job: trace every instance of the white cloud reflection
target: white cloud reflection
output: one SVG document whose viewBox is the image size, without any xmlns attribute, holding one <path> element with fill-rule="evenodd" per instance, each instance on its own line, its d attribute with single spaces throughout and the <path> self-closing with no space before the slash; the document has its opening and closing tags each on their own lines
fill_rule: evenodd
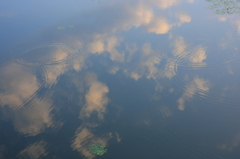
<svg viewBox="0 0 240 159">
<path fill-rule="evenodd" d="M 121 40 L 113 36 L 109 36 L 105 34 L 95 34 L 93 38 L 93 42 L 92 42 L 89 44 L 87 49 L 89 52 L 90 53 L 96 54 L 100 54 L 104 52 L 108 52 L 110 55 L 110 59 L 114 61 L 124 62 L 124 54 L 121 53 L 115 48 L 119 45 L 120 41 Z"/>
<path fill-rule="evenodd" d="M 170 79 L 176 75 L 177 74 L 176 69 L 177 65 L 175 60 L 169 60 L 165 66 L 162 74 L 163 76 L 164 77 L 168 77 L 166 78 Z"/>
<path fill-rule="evenodd" d="M 80 127 L 76 130 L 75 136 L 72 142 L 72 148 L 77 151 L 79 152 L 86 157 L 91 159 L 95 157 L 95 155 L 91 154 L 88 149 L 88 146 L 92 144 L 101 143 L 106 146 L 109 139 L 112 138 L 112 133 L 108 133 L 103 136 L 96 136 L 92 131 L 99 126 L 100 126 L 104 119 L 104 116 L 107 110 L 108 102 L 109 104 L 109 99 L 107 95 L 109 91 L 108 87 L 104 84 L 98 81 L 97 76 L 96 74 L 92 73 L 87 73 L 84 78 L 84 79 L 79 80 L 73 79 L 73 81 L 78 90 L 81 94 L 85 94 L 83 95 L 79 96 L 81 109 L 80 114 L 80 119 L 82 119 L 82 123 Z M 97 114 L 97 119 L 93 119 L 93 114 Z M 84 97 L 84 101 L 82 97 Z"/>
<path fill-rule="evenodd" d="M 35 75 L 31 72 L 31 70 L 24 67 L 15 63 L 8 63 L 10 64 L 4 66 L 0 71 L 1 77 L 0 81 L 1 83 L 0 87 L 3 91 L 0 94 L 0 106 L 6 106 L 6 105 L 12 108 L 13 109 L 17 109 L 21 107 L 22 103 L 32 95 L 38 90 L 40 86 Z"/>
<path fill-rule="evenodd" d="M 45 66 L 44 71 L 45 81 L 49 88 L 50 87 L 53 85 L 57 84 L 58 80 L 58 77 L 62 75 L 68 70 L 67 65 L 63 64 L 59 65 L 49 65 Z"/>
<path fill-rule="evenodd" d="M 52 121 L 52 117 L 51 113 L 52 109 L 51 104 L 52 104 L 50 100 L 48 100 L 45 98 L 44 100 L 34 99 L 29 103 L 31 104 L 24 106 L 26 107 L 21 108 L 18 110 L 13 112 L 14 115 L 13 120 L 15 129 L 19 132 L 26 135 L 33 136 L 37 135 L 43 132 L 46 128 L 51 127 L 53 123 Z"/>
<path fill-rule="evenodd" d="M 122 71 L 128 76 L 136 81 L 141 78 L 145 78 L 157 80 L 160 78 L 166 78 L 170 79 L 177 75 L 177 67 L 183 61 L 192 64 L 200 64 L 204 65 L 204 62 L 207 58 L 206 48 L 202 46 L 198 46 L 191 49 L 187 41 L 182 37 L 173 37 L 172 50 L 172 56 L 166 59 L 163 55 L 164 51 L 156 48 L 156 44 L 146 41 L 136 44 L 131 44 L 126 40 L 117 33 L 140 27 L 146 32 L 157 34 L 165 34 L 170 33 L 172 28 L 181 26 L 182 24 L 191 22 L 191 16 L 186 13 L 173 14 L 177 20 L 172 20 L 164 14 L 155 13 L 148 5 L 143 4 L 131 8 L 127 8 L 123 16 L 109 24 L 110 29 L 105 32 L 101 31 L 81 37 L 84 40 L 76 39 L 69 40 L 67 44 L 77 42 L 81 43 L 77 49 L 76 55 L 67 62 L 62 62 L 69 59 L 69 52 L 65 52 L 61 50 L 56 51 L 49 54 L 52 60 L 58 62 L 51 65 L 44 65 L 43 78 L 48 88 L 57 84 L 60 77 L 72 69 L 79 72 L 85 67 L 87 67 L 86 62 L 88 58 L 92 56 L 109 55 L 109 59 L 117 63 L 109 65 L 109 72 L 115 75 L 118 71 Z M 37 98 L 31 99 L 30 104 L 22 108 L 22 103 L 34 94 L 41 86 L 35 74 L 28 68 L 26 69 L 15 62 L 4 67 L 0 74 L 5 76 L 0 80 L 9 81 L 0 86 L 5 91 L 0 93 L 0 98 L 1 106 L 9 106 L 13 111 L 13 116 L 12 120 L 17 131 L 25 135 L 34 136 L 39 134 L 53 125 L 52 106 L 52 101 L 46 98 L 42 99 Z M 84 91 L 80 91 L 84 94 L 81 101 L 83 103 L 79 115 L 83 122 L 76 132 L 71 147 L 90 159 L 94 157 L 87 149 L 87 145 L 99 142 L 107 145 L 108 140 L 113 136 L 110 133 L 103 137 L 95 135 L 95 130 L 102 122 L 107 111 L 107 107 L 110 101 L 108 97 L 109 89 L 107 85 L 98 80 L 96 74 L 88 74 L 83 82 Z M 206 79 L 196 77 L 186 86 L 186 90 L 178 100 L 178 109 L 185 110 L 186 102 L 193 98 L 198 93 L 203 93 L 209 91 L 210 85 Z M 20 153 L 25 154 L 34 158 L 40 158 L 46 154 L 44 146 L 35 146 L 39 144 L 33 144 Z M 154 1 L 158 7 L 166 9 L 179 3 L 177 0 L 167 1 Z M 164 117 L 169 117 L 173 115 L 172 110 L 165 106 L 161 108 L 161 112 Z M 239 145 L 234 143 L 233 146 L 230 144 L 222 144 L 221 149 L 230 149 L 235 145 Z M 98 121 L 91 122 L 90 119 L 92 115 L 97 115 Z M 121 141 L 120 135 L 116 133 L 117 142 Z M 123 46 L 126 46 L 126 50 L 121 51 Z M 136 62 L 135 57 L 139 57 Z"/>
<path fill-rule="evenodd" d="M 202 67 L 206 65 L 207 64 L 203 61 L 207 59 L 206 48 L 201 45 L 198 45 L 192 48 L 186 43 L 184 38 L 182 37 L 176 37 L 175 40 L 172 45 L 173 46 L 172 49 L 173 49 L 172 53 L 175 57 L 171 59 L 168 65 L 170 65 L 171 66 L 169 70 L 171 73 L 173 75 L 168 77 L 174 77 L 172 76 L 176 74 L 172 71 L 177 68 L 173 68 L 173 67 L 177 67 L 179 65 L 185 65 L 193 67 Z"/>
<path fill-rule="evenodd" d="M 206 92 L 208 92 L 210 88 L 210 84 L 209 81 L 206 80 L 202 78 L 196 77 L 189 83 L 191 84 L 186 85 L 186 88 L 183 94 L 178 100 L 178 109 L 180 110 L 184 110 L 185 108 L 185 103 L 188 99 L 189 100 L 197 93 L 204 95 L 206 95 Z"/>
<path fill-rule="evenodd" d="M 180 24 L 187 23 L 191 22 L 191 16 L 186 13 L 182 12 L 178 13 L 177 12 L 176 16 L 179 20 L 180 22 L 177 24 L 180 26 L 182 25 Z"/>
<path fill-rule="evenodd" d="M 185 23 L 191 22 L 191 16 L 186 13 L 182 12 L 172 15 L 176 19 L 172 19 L 160 11 L 153 10 L 152 7 L 156 6 L 162 9 L 167 9 L 180 3 L 180 0 L 151 0 L 142 2 L 133 6 L 131 5 L 117 6 L 122 12 L 115 12 L 122 13 L 115 18 L 109 19 L 112 22 L 105 24 L 100 24 L 100 31 L 85 35 L 74 38 L 68 39 L 66 44 L 70 49 L 63 49 L 59 46 L 53 51 L 51 51 L 41 57 L 43 62 L 47 59 L 48 63 L 43 63 L 43 68 L 42 77 L 46 85 L 43 86 L 49 88 L 57 84 L 60 76 L 72 69 L 76 71 L 81 71 L 85 66 L 87 59 L 92 55 L 97 56 L 105 54 L 109 55 L 109 59 L 118 63 L 109 69 L 110 73 L 114 74 L 121 69 L 127 75 L 135 80 L 145 77 L 149 79 L 158 79 L 162 77 L 166 77 L 170 79 L 176 75 L 176 68 L 178 60 L 174 57 L 186 52 L 187 45 L 183 37 L 177 38 L 174 45 L 173 55 L 175 56 L 160 67 L 163 58 L 162 51 L 156 51 L 151 42 L 143 42 L 143 44 L 136 44 L 130 45 L 127 41 L 125 53 L 118 50 L 124 43 L 124 38 L 120 37 L 119 32 L 126 31 L 136 28 L 141 28 L 146 32 L 157 34 L 168 34 L 174 27 L 178 27 Z M 39 82 L 36 76 L 31 69 L 21 66 L 15 63 L 11 63 L 3 68 L 1 74 L 5 77 L 0 79 L 3 84 L 0 85 L 4 93 L 0 93 L 1 106 L 9 106 L 12 110 L 13 117 L 12 119 L 16 130 L 24 135 L 34 136 L 42 132 L 47 128 L 53 125 L 51 112 L 53 108 L 51 99 L 46 98 L 40 99 L 34 94 L 42 86 Z M 100 142 L 106 145 L 108 140 L 112 136 L 108 133 L 106 137 L 96 137 L 93 133 L 92 128 L 96 128 L 104 119 L 109 101 L 108 95 L 109 89 L 106 85 L 98 80 L 96 74 L 88 74 L 82 82 L 84 86 L 79 87 L 80 93 L 85 93 L 82 102 L 86 102 L 82 106 L 80 114 L 83 124 L 76 132 L 72 145 L 73 149 L 78 151 L 90 158 L 94 157 L 86 149 L 88 144 Z M 185 101 L 192 97 L 199 90 L 208 91 L 208 82 L 203 79 L 196 78 L 187 88 L 184 94 L 179 100 L 179 109 L 183 110 Z M 45 154 L 44 149 L 34 144 L 22 152 L 34 158 Z M 207 58 L 203 49 L 199 49 L 187 60 L 193 63 L 200 63 Z M 97 114 L 98 122 L 91 122 L 88 120 L 93 114 Z M 171 116 L 172 112 L 164 107 L 162 110 L 165 116 Z M 133 62 L 134 58 L 132 56 L 135 54 L 140 54 L 140 58 L 137 62 Z M 31 96 L 29 104 L 23 103 Z M 120 143 L 121 139 L 117 133 L 117 138 Z M 31 62 L 24 59 L 26 63 Z M 73 54 L 75 58 L 70 58 Z M 33 152 L 38 152 L 36 156 Z"/>
<path fill-rule="evenodd" d="M 205 65 L 206 64 L 202 61 L 206 60 L 207 57 L 206 52 L 206 47 L 205 49 L 202 45 L 196 46 L 192 49 L 191 50 L 185 41 L 183 37 L 177 37 L 173 45 L 173 55 L 178 56 L 179 56 L 180 60 L 182 57 L 183 61 L 187 61 L 186 60 L 194 64 L 194 63 L 197 64 Z"/>
<path fill-rule="evenodd" d="M 163 69 L 159 69 L 162 59 L 161 52 L 154 50 L 151 43 L 145 42 L 138 50 L 136 42 L 132 45 L 127 42 L 125 51 L 119 51 L 119 49 L 124 43 L 124 38 L 120 37 L 117 33 L 135 28 L 141 28 L 147 32 L 158 34 L 168 34 L 173 27 L 178 27 L 185 23 L 189 23 L 192 19 L 187 13 L 179 12 L 173 15 L 173 19 L 162 12 L 162 9 L 167 9 L 173 6 L 180 4 L 180 0 L 152 0 L 148 1 L 142 1 L 136 4 L 123 5 L 115 6 L 116 10 L 124 10 L 124 12 L 117 12 L 113 14 L 116 16 L 108 16 L 111 23 L 102 23 L 98 25 L 100 29 L 89 34 L 84 34 L 78 37 L 78 34 L 71 36 L 61 37 L 65 43 L 59 42 L 53 44 L 41 46 L 29 51 L 26 56 L 21 59 L 21 63 L 28 66 L 42 65 L 41 78 L 44 79 L 44 85 L 40 83 L 34 71 L 28 67 L 25 67 L 16 63 L 10 63 L 1 69 L 1 75 L 5 75 L 1 79 L 1 89 L 3 90 L 0 94 L 1 106 L 8 106 L 14 115 L 12 119 L 16 130 L 23 134 L 33 136 L 43 132 L 46 128 L 51 127 L 53 118 L 51 114 L 52 108 L 52 100 L 47 98 L 40 99 L 35 93 L 43 87 L 50 88 L 58 83 L 59 77 L 72 69 L 76 71 L 81 71 L 86 65 L 87 59 L 92 55 L 97 55 L 108 54 L 111 61 L 123 64 L 111 66 L 110 73 L 114 74 L 121 69 L 124 72 L 131 78 L 137 80 L 143 77 L 150 79 L 157 79 L 161 77 L 166 77 L 171 78 L 176 75 L 174 60 L 170 60 Z M 80 119 L 90 118 L 92 114 L 96 113 L 99 119 L 103 120 L 109 100 L 107 96 L 109 89 L 106 85 L 98 81 L 95 75 L 87 75 L 85 85 L 89 88 L 84 97 L 85 103 L 80 113 Z M 139 61 L 132 65 L 132 56 L 138 53 L 139 50 L 141 57 Z M 109 7 L 105 9 L 108 15 L 114 6 Z M 152 10 L 152 6 L 157 6 L 161 11 Z M 199 52 L 198 57 L 203 59 L 205 57 Z M 200 62 L 193 57 L 190 61 L 195 62 Z M 57 38 L 56 41 L 62 41 Z M 124 67 L 127 66 L 131 65 L 129 68 Z"/>
<path fill-rule="evenodd" d="M 34 136 L 44 131 L 44 129 L 52 125 L 52 117 L 50 113 L 52 109 L 51 107 L 52 103 L 48 98 L 39 99 L 35 93 L 40 89 L 41 85 L 38 80 L 36 76 L 30 68 L 22 66 L 16 63 L 9 63 L 4 66 L 1 70 L 1 83 L 0 87 L 3 91 L 3 93 L 0 93 L 0 102 L 1 100 L 0 106 L 9 108 L 9 111 L 5 115 L 13 121 L 14 126 L 17 131 L 25 135 Z"/>
<path fill-rule="evenodd" d="M 87 35 L 87 37 L 81 36 L 81 39 L 73 38 L 70 39 L 67 45 L 72 45 L 72 43 L 80 43 L 81 45 L 74 47 L 82 50 L 70 61 L 71 65 L 62 64 L 45 66 L 45 75 L 46 83 L 50 86 L 55 84 L 60 76 L 72 68 L 78 71 L 85 67 L 86 60 L 93 54 L 98 56 L 108 54 L 111 60 L 116 62 L 125 64 L 127 63 L 131 63 L 133 54 L 138 50 L 136 44 L 131 45 L 125 44 L 127 50 L 119 51 L 120 47 L 124 44 L 124 39 L 116 34 L 119 32 L 141 27 L 147 31 L 157 34 L 166 34 L 174 27 L 178 27 L 185 23 L 191 22 L 191 17 L 185 12 L 177 12 L 176 14 L 172 15 L 174 20 L 169 20 L 170 18 L 162 12 L 158 12 L 152 9 L 153 5 L 162 9 L 166 9 L 179 4 L 181 0 L 173 0 L 169 1 L 161 0 L 153 0 L 151 1 L 143 1 L 134 5 L 134 7 L 130 7 L 134 4 L 130 3 L 129 6 L 121 3 L 117 7 L 113 6 L 105 8 L 104 12 L 97 15 L 99 19 L 113 9 L 120 10 L 118 9 L 124 10 L 124 13 L 118 14 L 114 13 L 113 16 L 108 16 L 107 20 L 111 22 L 106 24 L 101 22 L 99 26 L 98 32 L 95 31 Z M 148 78 L 156 79 L 162 76 L 165 76 L 171 79 L 175 74 L 175 68 L 174 60 L 170 60 L 172 64 L 166 64 L 165 70 L 159 70 L 158 66 L 159 66 L 162 58 L 160 53 L 152 50 L 146 54 L 147 47 L 151 48 L 152 47 L 150 43 L 145 43 L 142 47 L 142 58 L 137 65 L 128 70 L 121 66 L 116 65 L 109 68 L 109 72 L 113 74 L 120 70 L 124 70 L 127 75 L 136 80 L 141 79 L 144 75 Z M 55 61 L 59 60 L 63 61 L 67 58 L 69 53 L 62 51 L 56 51 L 52 57 L 55 57 Z M 196 62 L 195 57 L 190 61 Z M 119 18 L 112 18 L 116 16 Z"/>
<path fill-rule="evenodd" d="M 193 52 L 193 53 L 189 58 L 190 62 L 195 63 L 202 64 L 202 65 L 206 64 L 202 62 L 207 58 L 206 53 L 206 49 L 201 46 L 197 47 Z"/>
<path fill-rule="evenodd" d="M 80 117 L 83 118 L 90 117 L 92 113 L 96 113 L 98 114 L 98 118 L 102 120 L 106 111 L 106 107 L 108 104 L 109 100 L 107 96 L 107 94 L 109 91 L 108 87 L 104 84 L 98 81 L 96 75 L 94 74 L 88 74 L 85 78 L 86 81 L 89 88 L 88 92 L 86 93 L 85 98 L 86 103 L 82 109 L 81 108 Z"/>
<path fill-rule="evenodd" d="M 107 17 L 101 17 L 110 14 L 114 16 L 107 16 L 111 23 L 107 23 L 110 25 L 104 26 L 106 29 L 106 33 L 115 33 L 118 31 L 126 31 L 132 28 L 136 28 L 140 27 L 145 29 L 148 32 L 159 34 L 165 34 L 169 32 L 173 27 L 180 26 L 184 23 L 187 23 L 191 21 L 191 16 L 186 13 L 179 12 L 175 15 L 176 19 L 172 20 L 162 11 L 164 10 L 172 7 L 172 6 L 180 4 L 182 0 L 152 0 L 148 1 L 144 0 L 134 4 L 128 1 L 124 1 L 125 4 L 117 3 L 117 6 L 111 6 L 111 9 L 107 8 L 105 10 L 107 13 L 100 14 L 100 19 Z M 103 43 L 97 42 L 94 44 L 98 46 L 99 49 L 103 49 Z M 153 7 L 158 7 L 161 12 L 153 9 Z M 112 10 L 115 10 L 116 13 L 112 13 Z M 89 49 L 94 52 L 97 50 L 93 50 Z M 119 12 L 120 14 L 115 14 Z"/>
<path fill-rule="evenodd" d="M 157 17 L 159 18 L 155 18 L 153 21 L 152 20 L 150 24 L 146 26 L 147 31 L 150 32 L 158 34 L 164 34 L 168 33 L 170 29 L 171 29 L 173 25 L 164 17 Z"/>
<path fill-rule="evenodd" d="M 96 140 L 92 138 L 94 138 L 94 134 L 92 133 L 91 132 L 91 131 L 86 128 L 79 128 L 78 131 L 80 132 L 76 133 L 76 136 L 74 140 L 73 139 L 72 147 L 73 149 L 78 151 L 82 153 L 85 156 L 89 158 L 93 158 L 95 156 L 93 155 L 88 151 L 87 146 L 89 145 L 88 140 L 92 140 L 90 139 Z M 94 141 L 93 142 L 94 144 Z"/>
<path fill-rule="evenodd" d="M 202 46 L 196 46 L 192 48 L 186 43 L 183 37 L 171 37 L 173 38 L 172 49 L 172 55 L 174 56 L 166 57 L 165 53 L 159 50 L 154 50 L 151 44 L 149 43 L 144 43 L 141 50 L 141 54 L 139 53 L 138 52 L 139 56 L 140 57 L 138 61 L 134 61 L 133 64 L 130 64 L 131 60 L 135 60 L 133 59 L 128 60 L 129 64 L 128 66 L 127 64 L 127 68 L 121 68 L 123 69 L 125 74 L 130 77 L 136 80 L 141 79 L 139 78 L 145 77 L 149 79 L 153 79 L 157 80 L 158 79 L 167 77 L 169 79 L 177 75 L 177 68 L 182 65 L 184 66 L 197 67 L 201 67 L 206 65 L 207 64 L 203 61 L 207 59 L 206 50 L 207 49 Z"/>
<path fill-rule="evenodd" d="M 157 66 L 159 65 L 162 58 L 160 53 L 157 52 L 153 50 L 151 45 L 150 43 L 147 43 L 143 44 L 141 52 L 142 53 L 141 56 L 140 60 L 134 63 L 130 68 L 124 69 L 124 73 L 134 79 L 137 80 L 142 77 L 145 76 L 150 79 L 156 79 L 158 76 L 159 71 Z"/>
<path fill-rule="evenodd" d="M 177 37 L 174 42 L 173 47 L 174 47 L 173 51 L 173 55 L 176 56 L 183 54 L 185 54 L 187 47 L 187 45 L 183 37 Z"/>
</svg>

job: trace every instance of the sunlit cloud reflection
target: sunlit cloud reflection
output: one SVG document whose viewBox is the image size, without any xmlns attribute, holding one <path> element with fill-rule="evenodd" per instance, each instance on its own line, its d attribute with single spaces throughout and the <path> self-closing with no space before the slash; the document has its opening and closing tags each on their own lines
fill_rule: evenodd
<svg viewBox="0 0 240 159">
<path fill-rule="evenodd" d="M 85 105 L 82 109 L 80 113 L 80 118 L 90 117 L 92 113 L 96 112 L 98 114 L 98 118 L 101 119 L 105 118 L 104 117 L 104 113 L 106 112 L 106 107 L 109 101 L 107 94 L 109 91 L 108 87 L 106 85 L 99 82 L 98 82 L 95 74 L 89 74 L 84 78 L 86 78 L 87 84 L 89 87 L 89 89 L 86 95 L 85 96 L 86 103 Z"/>
<path fill-rule="evenodd" d="M 44 131 L 44 129 L 51 126 L 52 124 L 51 108 L 52 104 L 51 100 L 47 98 L 39 99 L 37 95 L 37 91 L 42 87 L 36 76 L 32 71 L 32 70 L 27 67 L 22 66 L 15 63 L 9 63 L 4 66 L 1 71 L 2 78 L 1 79 L 1 84 L 0 86 L 3 91 L 0 95 L 0 101 L 1 101 L 0 105 L 3 107 L 8 107 L 9 111 L 5 112 L 4 116 L 9 116 L 8 118 L 13 121 L 14 126 L 17 131 L 25 135 L 34 136 Z"/>
<path fill-rule="evenodd" d="M 210 88 L 210 84 L 209 81 L 206 80 L 202 78 L 196 77 L 191 81 L 191 83 L 187 85 L 186 84 L 186 88 L 183 94 L 178 100 L 177 103 L 178 101 L 178 109 L 180 110 L 184 110 L 185 108 L 185 103 L 188 99 L 189 100 L 197 93 L 204 95 L 205 95 L 207 91 L 208 92 Z"/>
<path fill-rule="evenodd" d="M 31 71 L 25 67 L 22 66 L 15 63 L 9 63 L 9 64 L 5 66 L 0 70 L 1 77 L 0 81 L 1 81 L 0 89 L 1 87 L 2 91 L 0 94 L 0 105 L 3 106 L 7 105 L 13 109 L 18 109 L 18 107 L 21 107 L 22 103 L 32 95 L 38 90 L 40 86 L 36 77 Z"/>
<path fill-rule="evenodd" d="M 99 136 L 95 135 L 92 131 L 93 131 L 98 127 L 99 127 L 104 120 L 104 117 L 106 113 L 108 104 L 109 103 L 109 99 L 107 96 L 109 89 L 106 85 L 98 81 L 97 76 L 96 74 L 92 73 L 87 73 L 84 78 L 85 79 L 77 80 L 73 79 L 73 81 L 76 86 L 78 90 L 82 94 L 86 94 L 79 97 L 80 100 L 79 105 L 81 106 L 80 117 L 83 123 L 82 124 L 76 131 L 75 136 L 72 142 L 72 148 L 77 151 L 78 151 L 84 156 L 88 158 L 94 158 L 95 156 L 89 152 L 88 147 L 91 144 L 101 143 L 105 146 L 107 145 L 107 141 L 111 138 L 112 138 L 112 133 L 107 133 L 103 136 Z M 91 115 L 97 115 L 97 120 L 92 118 L 96 118 Z M 121 138 L 120 137 L 115 135 L 116 140 L 117 139 Z M 82 100 L 83 98 L 84 96 L 84 100 Z"/>
<path fill-rule="evenodd" d="M 52 109 L 51 104 L 52 104 L 50 100 L 48 100 L 45 98 L 44 100 L 34 99 L 30 102 L 30 104 L 18 110 L 13 112 L 14 115 L 13 120 L 15 129 L 19 132 L 26 135 L 33 136 L 37 135 L 43 132 L 46 128 L 51 127 L 53 123 L 52 121 L 52 117 L 51 113 Z"/>
</svg>

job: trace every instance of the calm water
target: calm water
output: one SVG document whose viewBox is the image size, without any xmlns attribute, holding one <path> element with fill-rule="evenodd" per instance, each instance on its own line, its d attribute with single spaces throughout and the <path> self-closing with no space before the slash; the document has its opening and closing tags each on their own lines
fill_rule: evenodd
<svg viewBox="0 0 240 159">
<path fill-rule="evenodd" d="M 0 159 L 70 159 L 86 158 L 113 159 L 240 159 L 240 154 L 240 20 L 240 0 L 208 0 L 204 1 L 188 0 L 86 0 L 34 0 L 13 1 L 1 0 L 0 5 L 0 142 Z M 100 143 L 108 150 L 102 157 L 90 153 L 89 145 Z"/>
</svg>

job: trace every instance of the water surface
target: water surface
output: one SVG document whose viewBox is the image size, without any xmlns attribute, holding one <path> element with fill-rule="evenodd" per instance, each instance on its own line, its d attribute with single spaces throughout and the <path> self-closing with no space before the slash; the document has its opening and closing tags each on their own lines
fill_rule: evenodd
<svg viewBox="0 0 240 159">
<path fill-rule="evenodd" d="M 122 159 L 239 159 L 240 155 L 240 97 L 240 75 L 239 68 L 240 53 L 239 49 L 240 35 L 239 1 L 235 0 L 218 1 L 214 0 L 199 1 L 189 0 L 130 0 L 120 1 L 96 0 L 82 1 L 74 0 L 66 1 L 62 0 L 42 1 L 8 1 L 2 0 L 0 4 L 0 41 L 0 158 L 7 159 L 19 158 L 42 159 L 93 158 Z M 101 156 L 90 154 L 89 145 L 100 143 L 108 149 L 106 153 Z"/>
</svg>

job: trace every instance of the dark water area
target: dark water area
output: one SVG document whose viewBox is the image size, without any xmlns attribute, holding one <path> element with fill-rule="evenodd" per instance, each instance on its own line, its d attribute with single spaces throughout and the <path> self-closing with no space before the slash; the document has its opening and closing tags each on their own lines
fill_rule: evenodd
<svg viewBox="0 0 240 159">
<path fill-rule="evenodd" d="M 0 134 L 0 159 L 73 159 L 77 158 L 120 159 L 240 159 L 240 153 L 240 49 L 240 2 L 236 0 L 208 0 L 204 1 L 186 0 L 127 0 L 123 1 L 95 0 L 61 0 L 9 1 L 1 0 L 0 5 Z"/>
</svg>

